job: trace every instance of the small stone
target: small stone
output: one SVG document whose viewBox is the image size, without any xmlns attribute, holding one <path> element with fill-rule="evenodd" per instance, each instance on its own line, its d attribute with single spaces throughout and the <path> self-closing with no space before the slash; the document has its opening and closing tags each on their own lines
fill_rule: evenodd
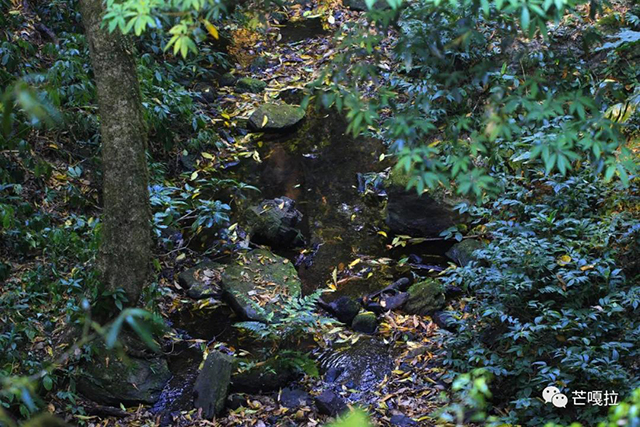
<svg viewBox="0 0 640 427">
<path fill-rule="evenodd" d="M 247 401 L 246 397 L 241 394 L 237 393 L 235 393 L 228 396 L 226 405 L 228 409 L 233 410 L 235 410 L 246 405 Z"/>
<path fill-rule="evenodd" d="M 269 65 L 269 63 L 266 57 L 262 56 L 257 56 L 259 57 L 254 58 L 251 63 L 249 69 L 253 72 L 257 72 L 265 70 Z"/>
<path fill-rule="evenodd" d="M 376 314 L 372 312 L 364 312 L 355 316 L 351 325 L 354 330 L 360 332 L 370 334 L 374 334 L 378 326 Z"/>
<path fill-rule="evenodd" d="M 402 414 L 396 414 L 398 415 L 394 415 L 390 418 L 390 422 L 393 426 L 404 427 L 413 427 L 418 425 L 413 419 Z"/>
<path fill-rule="evenodd" d="M 236 86 L 236 90 L 240 93 L 252 93 L 256 94 L 262 92 L 267 86 L 266 82 L 257 79 L 249 78 L 242 78 L 237 81 Z"/>
<path fill-rule="evenodd" d="M 226 72 L 228 73 L 225 73 L 221 76 L 220 77 L 218 81 L 220 86 L 233 86 L 237 83 L 237 79 L 232 73 Z"/>
<path fill-rule="evenodd" d="M 434 322 L 441 328 L 446 330 L 450 332 L 457 332 L 457 327 L 455 323 L 455 319 L 449 314 L 445 312 L 441 311 L 437 311 L 432 313 L 431 317 Z"/>
<path fill-rule="evenodd" d="M 203 367 L 198 376 L 194 385 L 194 407 L 202 409 L 203 417 L 209 419 L 221 413 L 224 408 L 230 383 L 232 364 L 232 358 L 218 351 L 214 351 L 208 355 Z"/>
<path fill-rule="evenodd" d="M 476 240 L 469 239 L 465 239 L 455 244 L 444 254 L 459 265 L 463 267 L 467 266 L 471 261 L 475 260 L 474 251 L 484 248 L 484 244 Z"/>
<path fill-rule="evenodd" d="M 300 389 L 292 388 L 285 388 L 281 390 L 279 401 L 281 405 L 288 408 L 297 408 L 310 405 L 311 398 L 309 394 L 305 391 Z"/>
<path fill-rule="evenodd" d="M 345 402 L 341 396 L 334 392 L 329 390 L 325 390 L 325 391 L 315 398 L 315 403 L 318 410 L 321 414 L 332 416 L 336 416 L 339 415 L 347 410 L 347 406 Z"/>
<path fill-rule="evenodd" d="M 249 119 L 249 125 L 253 130 L 260 131 L 264 131 L 279 132 L 287 130 L 298 124 L 305 116 L 305 111 L 300 107 L 295 105 L 281 104 L 270 104 L 262 104 L 257 110 L 252 113 Z"/>
<path fill-rule="evenodd" d="M 361 304 L 352 298 L 345 296 L 341 296 L 334 301 L 327 303 L 322 302 L 322 307 L 341 322 L 350 325 L 357 314 L 358 314 L 361 308 Z"/>
</svg>

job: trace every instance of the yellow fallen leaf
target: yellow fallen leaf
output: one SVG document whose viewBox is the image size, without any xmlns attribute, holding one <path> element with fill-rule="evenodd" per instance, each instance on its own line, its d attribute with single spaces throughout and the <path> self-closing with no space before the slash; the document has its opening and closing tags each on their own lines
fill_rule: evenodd
<svg viewBox="0 0 640 427">
<path fill-rule="evenodd" d="M 210 35 L 215 39 L 219 39 L 219 35 L 217 30 L 215 26 L 212 25 L 207 19 L 203 20 L 205 26 Z"/>
<path fill-rule="evenodd" d="M 596 266 L 593 265 L 585 265 L 580 268 L 581 271 L 584 271 L 592 269 Z"/>
<path fill-rule="evenodd" d="M 206 158 L 207 159 L 214 160 L 215 158 L 216 157 L 211 154 L 206 152 L 202 152 L 204 153 L 201 153 L 202 157 Z"/>
<path fill-rule="evenodd" d="M 348 268 L 352 268 L 356 265 L 361 262 L 361 259 L 359 258 L 353 261 L 348 265 L 350 267 Z"/>
<path fill-rule="evenodd" d="M 262 127 L 263 127 L 268 123 L 268 119 L 267 115 L 264 115 L 263 120 L 261 126 Z"/>
<path fill-rule="evenodd" d="M 563 255 L 557 259 L 557 264 L 561 266 L 565 266 L 569 264 L 571 262 L 572 258 L 568 255 L 564 254 L 566 255 Z"/>
<path fill-rule="evenodd" d="M 383 231 L 378 231 L 377 234 L 382 235 L 384 237 L 388 237 L 387 233 Z"/>
</svg>

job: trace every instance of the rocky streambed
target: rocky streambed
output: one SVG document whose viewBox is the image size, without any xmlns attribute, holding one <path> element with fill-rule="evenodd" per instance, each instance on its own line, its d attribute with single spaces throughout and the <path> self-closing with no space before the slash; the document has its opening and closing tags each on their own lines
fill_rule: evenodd
<svg viewBox="0 0 640 427">
<path fill-rule="evenodd" d="M 469 240 L 456 244 L 439 238 L 440 232 L 464 220 L 452 208 L 458 201 L 441 196 L 419 195 L 406 190 L 407 178 L 393 170 L 382 143 L 375 138 L 353 138 L 346 134 L 346 122 L 335 114 L 271 102 L 256 109 L 247 122 L 248 129 L 258 135 L 253 142 L 261 160 L 246 159 L 224 173 L 261 190 L 237 201 L 234 221 L 238 245 L 233 253 L 214 259 L 203 257 L 177 271 L 175 278 L 182 303 L 170 316 L 172 331 L 164 344 L 164 360 L 142 355 L 116 365 L 119 387 L 110 387 L 107 379 L 89 373 L 85 394 L 102 404 L 115 405 L 123 392 L 128 404 L 152 404 L 151 412 L 165 425 L 186 425 L 194 417 L 204 419 L 218 417 L 223 425 L 240 425 L 243 418 L 262 407 L 263 425 L 317 425 L 308 420 L 339 415 L 355 404 L 366 408 L 384 425 L 416 425 L 416 413 L 428 413 L 428 404 L 446 385 L 439 380 L 442 372 L 434 355 L 438 347 L 431 338 L 437 329 L 454 330 L 454 325 L 442 310 L 461 290 L 443 288 L 435 277 L 451 262 L 466 264 L 478 243 Z M 97 370 L 110 360 L 98 357 Z"/>
</svg>

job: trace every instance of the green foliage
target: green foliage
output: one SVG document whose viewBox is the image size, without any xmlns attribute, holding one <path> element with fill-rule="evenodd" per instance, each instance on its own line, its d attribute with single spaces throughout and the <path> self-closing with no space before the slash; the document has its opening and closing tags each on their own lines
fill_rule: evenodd
<svg viewBox="0 0 640 427">
<path fill-rule="evenodd" d="M 524 57 L 519 65 L 504 50 L 516 38 L 533 37 L 539 32 L 547 38 L 546 22 L 559 20 L 574 9 L 578 2 L 551 1 L 521 2 L 457 1 L 423 0 L 385 11 L 369 11 L 370 27 L 353 24 L 344 26 L 343 53 L 337 55 L 332 66 L 312 85 L 318 103 L 344 112 L 349 122 L 349 131 L 356 135 L 366 131 L 383 138 L 398 157 L 397 167 L 414 175 L 409 184 L 419 192 L 442 186 L 462 195 L 473 195 L 476 199 L 501 193 L 501 182 L 495 177 L 503 172 L 528 175 L 542 169 L 548 174 L 558 172 L 564 175 L 584 164 L 591 165 L 593 173 L 610 180 L 617 176 L 625 185 L 638 168 L 622 133 L 635 99 L 615 108 L 620 97 L 626 98 L 638 83 L 630 75 L 626 89 L 610 91 L 603 84 L 581 75 L 583 64 L 577 58 L 556 56 L 553 47 L 537 53 L 529 66 Z M 384 51 L 385 35 L 392 25 L 399 33 L 390 56 Z M 374 66 L 390 57 L 394 63 L 405 65 L 402 71 Z M 567 68 L 577 70 L 575 80 L 561 75 Z M 629 47 L 633 40 L 626 38 L 620 42 Z M 524 34 L 513 25 L 517 19 Z M 527 55 L 526 47 L 520 55 Z"/>
<path fill-rule="evenodd" d="M 251 321 L 240 322 L 233 325 L 251 333 L 259 339 L 272 343 L 276 347 L 292 339 L 303 337 L 308 334 L 313 334 L 322 325 L 333 323 L 331 319 L 320 316 L 316 313 L 316 305 L 324 290 L 320 289 L 309 295 L 289 298 L 277 311 L 269 312 L 249 298 L 245 299 L 261 318 L 265 319 L 265 322 Z"/>
<path fill-rule="evenodd" d="M 174 55 L 181 54 L 185 59 L 189 52 L 197 53 L 196 41 L 202 40 L 208 34 L 215 39 L 219 38 L 218 31 L 211 21 L 215 21 L 228 10 L 224 2 L 209 0 L 186 0 L 174 1 L 156 0 L 149 2 L 135 0 L 121 1 L 109 0 L 106 2 L 107 12 L 104 18 L 109 31 L 120 31 L 125 34 L 132 33 L 139 36 L 149 28 L 156 28 L 169 27 L 168 33 L 171 37 L 165 45 L 163 50 L 169 50 L 172 46 Z M 178 17 L 172 18 L 173 13 Z"/>
<path fill-rule="evenodd" d="M 351 411 L 343 418 L 339 420 L 327 425 L 327 427 L 368 427 L 371 425 L 368 417 L 366 413 L 361 410 L 356 409 Z"/>
<path fill-rule="evenodd" d="M 478 369 L 468 374 L 463 374 L 456 378 L 452 387 L 454 401 L 450 401 L 445 407 L 438 411 L 441 421 L 448 423 L 455 422 L 456 427 L 466 425 L 471 421 L 488 426 L 501 426 L 505 425 L 500 419 L 494 416 L 487 416 L 486 411 L 490 405 L 488 401 L 492 396 L 488 386 L 491 382 L 492 376 L 482 369 Z M 621 426 L 636 427 L 640 424 L 640 387 L 631 393 L 627 399 L 610 408 L 606 418 L 596 424 L 591 419 L 586 425 L 597 425 L 597 427 L 617 427 Z M 584 425 L 575 421 L 570 424 L 559 424 L 550 422 L 543 425 L 547 427 L 581 427 Z"/>
<path fill-rule="evenodd" d="M 557 412 L 536 398 L 546 386 L 553 385 L 571 390 L 615 390 L 623 397 L 640 384 L 631 367 L 640 355 L 640 292 L 637 267 L 632 267 L 625 273 L 622 261 L 637 253 L 640 224 L 627 210 L 635 204 L 633 196 L 624 196 L 619 187 L 602 182 L 585 172 L 571 179 L 558 176 L 533 178 L 530 183 L 510 177 L 507 191 L 487 207 L 471 209 L 470 213 L 480 222 L 492 239 L 486 248 L 475 252 L 477 261 L 449 272 L 443 281 L 466 288 L 471 296 L 465 310 L 471 314 L 453 313 L 458 320 L 459 333 L 445 338 L 448 365 L 452 372 L 464 373 L 481 367 L 495 377 L 494 405 L 508 415 L 504 421 L 519 424 L 540 425 L 547 421 L 566 422 L 570 419 L 588 421 L 603 416 L 598 407 L 581 407 L 579 411 Z"/>
</svg>

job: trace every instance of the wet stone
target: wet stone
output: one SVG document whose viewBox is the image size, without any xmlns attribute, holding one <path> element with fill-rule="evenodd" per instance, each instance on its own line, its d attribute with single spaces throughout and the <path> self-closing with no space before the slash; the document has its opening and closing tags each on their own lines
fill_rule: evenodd
<svg viewBox="0 0 640 427">
<path fill-rule="evenodd" d="M 318 410 L 321 414 L 332 416 L 336 416 L 341 414 L 345 412 L 348 408 L 346 403 L 344 399 L 334 391 L 326 390 L 315 398 L 315 403 Z"/>
<path fill-rule="evenodd" d="M 311 396 L 305 391 L 300 389 L 294 388 L 285 388 L 280 391 L 279 401 L 282 406 L 289 408 L 296 408 L 300 407 L 307 406 L 311 403 Z"/>
<path fill-rule="evenodd" d="M 203 367 L 196 380 L 194 387 L 194 406 L 202 410 L 203 416 L 209 419 L 221 413 L 224 408 L 230 381 L 232 366 L 232 358 L 218 351 L 214 351 L 208 355 Z"/>
<path fill-rule="evenodd" d="M 351 324 L 352 328 L 356 331 L 368 334 L 374 334 L 378 326 L 376 314 L 372 312 L 364 312 L 356 315 Z"/>
<path fill-rule="evenodd" d="M 249 118 L 249 125 L 254 131 L 280 132 L 288 130 L 300 123 L 305 116 L 305 111 L 300 107 L 295 105 L 281 104 L 270 104 L 262 104 Z"/>
</svg>

